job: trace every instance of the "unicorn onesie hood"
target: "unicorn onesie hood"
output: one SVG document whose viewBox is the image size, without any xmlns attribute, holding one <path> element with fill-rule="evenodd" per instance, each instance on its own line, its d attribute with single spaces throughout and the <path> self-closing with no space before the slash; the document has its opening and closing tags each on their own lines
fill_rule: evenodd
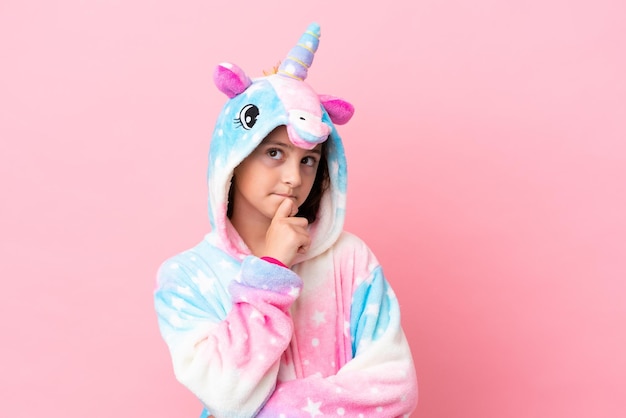
<svg viewBox="0 0 626 418">
<path fill-rule="evenodd" d="M 304 81 L 319 44 L 320 29 L 317 24 L 311 24 L 282 63 L 275 74 L 252 80 L 235 64 L 221 63 L 214 72 L 214 81 L 219 90 L 230 98 L 220 113 L 213 133 L 209 155 L 209 214 L 211 226 L 216 235 L 210 237 L 214 244 L 223 246 L 229 254 L 239 258 L 250 253 L 227 217 L 228 197 L 233 171 L 261 142 L 276 126 L 285 125 L 291 142 L 297 147 L 311 149 L 326 140 L 328 165 L 330 177 L 330 191 L 323 196 L 319 220 L 312 225 L 310 231 L 312 243 L 308 252 L 297 259 L 296 263 L 319 255 L 333 244 L 342 232 L 345 215 L 346 187 L 346 162 L 343 145 L 334 124 L 345 124 L 353 116 L 354 108 L 350 103 L 337 97 L 326 95 L 319 95 Z"/>
<path fill-rule="evenodd" d="M 335 126 L 347 123 L 355 111 L 350 103 L 337 97 L 318 94 L 304 81 L 319 44 L 320 28 L 315 22 L 309 26 L 274 74 L 252 79 L 238 66 L 228 63 L 219 64 L 214 73 L 214 83 L 228 98 L 217 120 L 210 144 L 208 175 L 210 232 L 195 246 L 168 259 L 159 268 L 154 299 L 161 333 L 169 349 L 176 378 L 198 397 L 204 407 L 201 417 L 313 417 L 317 416 L 380 417 L 410 416 L 417 403 L 417 386 L 411 353 L 401 327 L 398 301 L 373 253 L 358 237 L 343 231 L 346 196 L 346 160 L 343 145 Z M 311 244 L 307 252 L 298 256 L 290 269 L 253 256 L 228 218 L 229 195 L 234 170 L 277 126 L 285 126 L 290 140 L 297 147 L 310 149 L 325 141 L 330 187 L 323 193 L 315 221 L 309 225 Z"/>
</svg>

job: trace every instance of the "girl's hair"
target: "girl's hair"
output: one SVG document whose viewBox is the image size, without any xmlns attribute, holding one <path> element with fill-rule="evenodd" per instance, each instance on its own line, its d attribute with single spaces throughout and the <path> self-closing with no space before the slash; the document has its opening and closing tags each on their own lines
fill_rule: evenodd
<svg viewBox="0 0 626 418">
<path fill-rule="evenodd" d="M 323 194 L 330 187 L 330 176 L 326 157 L 327 149 L 327 140 L 322 145 L 321 150 L 321 154 L 315 179 L 310 192 L 306 199 L 300 207 L 296 216 L 306 218 L 309 224 L 313 223 L 316 219 Z M 232 215 L 233 205 L 234 188 L 233 186 L 234 182 L 232 179 L 228 194 L 228 200 L 227 215 L 229 219 Z"/>
<path fill-rule="evenodd" d="M 316 219 L 323 194 L 330 187 L 330 178 L 326 156 L 327 150 L 327 141 L 322 143 L 320 159 L 315 179 L 310 192 L 307 198 L 300 207 L 296 216 L 306 218 L 309 224 L 313 223 Z"/>
</svg>

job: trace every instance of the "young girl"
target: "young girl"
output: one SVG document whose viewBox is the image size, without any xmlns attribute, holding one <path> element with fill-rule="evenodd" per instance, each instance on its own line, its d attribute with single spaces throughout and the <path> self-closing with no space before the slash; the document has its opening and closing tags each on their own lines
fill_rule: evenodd
<svg viewBox="0 0 626 418">
<path fill-rule="evenodd" d="M 417 384 L 411 353 L 401 327 L 398 301 L 373 253 L 360 239 L 343 231 L 346 194 L 346 164 L 343 146 L 334 124 L 346 124 L 353 114 L 353 107 L 343 99 L 316 94 L 304 81 L 319 41 L 319 25 L 311 24 L 275 74 L 251 80 L 240 68 L 231 64 L 219 64 L 213 77 L 218 88 L 229 97 L 218 119 L 209 150 L 209 213 L 211 230 L 198 245 L 167 260 L 159 270 L 155 302 L 161 333 L 169 348 L 176 378 L 194 393 L 205 406 L 201 417 L 313 417 L 317 416 L 378 417 L 410 416 L 417 403 Z"/>
</svg>

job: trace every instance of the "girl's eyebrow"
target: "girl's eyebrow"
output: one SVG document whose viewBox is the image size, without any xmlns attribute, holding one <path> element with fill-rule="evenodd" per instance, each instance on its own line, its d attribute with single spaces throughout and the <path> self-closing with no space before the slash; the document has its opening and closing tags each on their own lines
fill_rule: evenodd
<svg viewBox="0 0 626 418">
<path fill-rule="evenodd" d="M 290 149 L 292 149 L 296 147 L 292 144 L 274 140 L 270 140 L 266 139 L 267 140 L 262 141 L 262 145 L 281 146 Z M 321 149 L 322 148 L 317 148 L 317 147 L 307 151 L 315 154 L 319 156 L 321 155 Z"/>
<path fill-rule="evenodd" d="M 321 156 L 321 148 L 313 148 L 313 149 L 306 151 L 309 152 L 316 154 L 317 156 Z"/>
</svg>

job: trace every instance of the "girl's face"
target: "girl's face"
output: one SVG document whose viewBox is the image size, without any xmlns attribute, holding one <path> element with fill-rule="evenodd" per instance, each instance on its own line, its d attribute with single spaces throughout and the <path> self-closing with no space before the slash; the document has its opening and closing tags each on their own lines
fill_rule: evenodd
<svg viewBox="0 0 626 418">
<path fill-rule="evenodd" d="M 305 201 L 313 185 L 321 156 L 321 143 L 311 150 L 306 150 L 295 146 L 289 141 L 286 126 L 279 126 L 271 132 L 257 148 L 234 170 L 233 215 L 241 219 L 256 219 L 260 217 L 271 221 L 280 203 L 285 199 L 292 199 L 298 207 Z"/>
</svg>

